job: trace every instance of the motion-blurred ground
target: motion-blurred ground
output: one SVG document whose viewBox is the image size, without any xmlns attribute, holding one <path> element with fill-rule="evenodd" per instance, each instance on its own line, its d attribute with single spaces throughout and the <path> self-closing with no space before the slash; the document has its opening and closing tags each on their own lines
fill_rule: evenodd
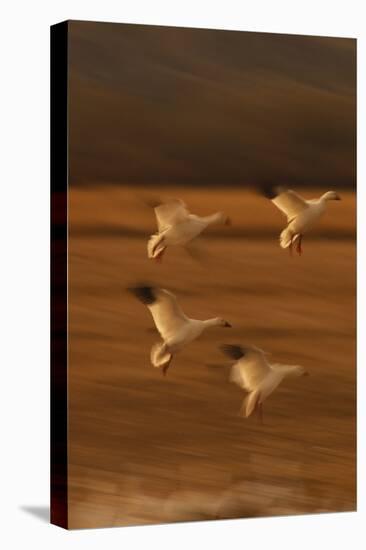
<svg viewBox="0 0 366 550">
<path fill-rule="evenodd" d="M 167 191 L 107 187 L 70 190 L 69 301 L 69 523 L 72 528 L 138 524 L 208 519 L 355 510 L 355 195 L 342 192 L 342 202 L 330 203 L 325 217 L 304 242 L 304 256 L 291 258 L 278 244 L 278 234 L 286 221 L 269 201 L 248 191 L 171 188 Z M 198 318 L 221 316 L 232 322 L 233 329 L 214 328 L 176 357 L 166 378 L 149 364 L 150 347 L 158 337 L 148 310 L 124 290 L 129 284 L 143 281 L 155 283 L 173 290 L 187 315 Z M 222 342 L 254 344 L 272 352 L 274 361 L 301 364 L 309 369 L 311 377 L 285 381 L 264 405 L 265 425 L 237 416 L 243 395 L 239 388 L 228 382 L 229 363 L 217 349 Z M 156 230 L 153 212 L 143 204 L 145 198 L 183 197 L 192 211 L 203 215 L 222 209 L 232 217 L 232 227 L 213 227 L 198 241 L 194 259 L 182 249 L 168 249 L 161 266 L 146 259 L 146 237 Z M 304 194 L 308 199 L 323 192 L 307 190 Z"/>
</svg>

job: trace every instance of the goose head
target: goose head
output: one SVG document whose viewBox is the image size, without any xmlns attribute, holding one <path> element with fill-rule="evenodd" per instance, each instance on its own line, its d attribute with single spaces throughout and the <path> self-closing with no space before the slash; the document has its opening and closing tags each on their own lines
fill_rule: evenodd
<svg viewBox="0 0 366 550">
<path fill-rule="evenodd" d="M 296 377 L 309 376 L 309 372 L 302 366 L 298 365 L 288 365 L 278 364 L 276 363 L 271 365 L 272 368 L 277 371 L 283 374 L 283 376 Z"/>
<path fill-rule="evenodd" d="M 298 377 L 305 376 L 309 376 L 309 372 L 302 366 L 298 365 L 294 365 L 296 366 L 293 366 L 292 373 L 293 375 Z"/>
<path fill-rule="evenodd" d="M 231 220 L 229 216 L 223 212 L 219 211 L 221 212 L 217 212 L 214 216 L 216 217 L 216 221 L 225 225 L 229 226 L 232 224 Z"/>
<path fill-rule="evenodd" d="M 217 318 L 216 321 L 217 326 L 225 327 L 227 328 L 231 328 L 232 326 L 229 322 L 222 318 Z"/>
<path fill-rule="evenodd" d="M 341 200 L 341 197 L 334 191 L 327 191 L 322 197 L 322 199 L 326 201 L 331 200 Z"/>
<path fill-rule="evenodd" d="M 219 326 L 222 327 L 232 327 L 232 326 L 229 322 L 224 319 L 220 317 L 216 317 L 214 318 L 208 319 L 204 321 L 203 320 L 204 325 L 211 327 Z"/>
</svg>

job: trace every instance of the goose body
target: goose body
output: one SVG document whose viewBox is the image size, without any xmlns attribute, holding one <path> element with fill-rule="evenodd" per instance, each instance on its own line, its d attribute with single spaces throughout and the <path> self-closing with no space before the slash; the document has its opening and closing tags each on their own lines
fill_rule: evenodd
<svg viewBox="0 0 366 550">
<path fill-rule="evenodd" d="M 206 229 L 209 225 L 217 223 L 229 224 L 229 218 L 221 212 L 218 212 L 209 216 L 201 217 L 190 213 L 182 200 L 177 199 L 166 203 L 158 205 L 154 209 L 157 221 L 158 228 L 158 232 L 150 236 L 147 247 L 148 257 L 151 259 L 161 259 L 163 254 L 168 246 L 186 245 Z"/>
<path fill-rule="evenodd" d="M 184 314 L 179 305 L 174 294 L 165 289 L 148 286 L 138 286 L 130 289 L 139 300 L 148 307 L 152 316 L 157 329 L 163 341 L 156 343 L 152 346 L 150 358 L 153 366 L 162 368 L 165 375 L 174 355 L 188 344 L 199 337 L 206 328 L 214 326 L 229 327 L 232 325 L 220 317 L 204 320 L 191 319 Z"/>
<path fill-rule="evenodd" d="M 265 194 L 286 217 L 288 225 L 280 234 L 280 246 L 283 248 L 289 248 L 292 252 L 292 246 L 296 241 L 296 250 L 300 256 L 302 252 L 301 244 L 303 236 L 308 232 L 323 214 L 325 211 L 328 200 L 340 200 L 339 195 L 333 191 L 329 191 L 316 199 L 306 200 L 292 190 L 288 190 L 280 188 L 265 189 Z"/>
<path fill-rule="evenodd" d="M 241 411 L 242 416 L 248 417 L 256 410 L 262 419 L 262 407 L 263 403 L 275 390 L 286 376 L 302 376 L 308 374 L 304 367 L 296 365 L 271 364 L 267 361 L 265 352 L 258 348 L 254 347 L 243 347 L 239 345 L 224 345 L 222 348 L 223 353 L 235 361 L 231 369 L 229 381 L 236 383 L 249 394 L 244 399 Z"/>
</svg>

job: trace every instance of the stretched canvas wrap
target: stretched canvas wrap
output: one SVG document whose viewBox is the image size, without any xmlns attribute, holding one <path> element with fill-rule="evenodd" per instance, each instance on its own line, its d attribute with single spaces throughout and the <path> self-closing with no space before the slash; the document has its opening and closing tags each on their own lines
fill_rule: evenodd
<svg viewBox="0 0 366 550">
<path fill-rule="evenodd" d="M 51 522 L 69 529 L 350 511 L 356 508 L 355 224 L 356 178 L 356 43 L 355 39 L 72 21 L 51 27 L 51 185 L 52 189 L 51 272 L 52 291 L 51 344 L 52 393 L 51 420 Z"/>
</svg>

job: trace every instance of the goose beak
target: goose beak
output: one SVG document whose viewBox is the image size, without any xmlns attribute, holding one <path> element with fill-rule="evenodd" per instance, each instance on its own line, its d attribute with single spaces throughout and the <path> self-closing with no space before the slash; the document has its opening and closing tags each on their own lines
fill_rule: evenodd
<svg viewBox="0 0 366 550">
<path fill-rule="evenodd" d="M 338 194 L 335 196 L 335 200 L 342 200 L 340 196 Z"/>
<path fill-rule="evenodd" d="M 225 225 L 229 226 L 233 225 L 232 224 L 231 218 L 227 217 L 224 223 Z"/>
<path fill-rule="evenodd" d="M 228 327 L 232 328 L 232 325 L 228 322 L 226 321 L 224 325 L 224 327 Z"/>
<path fill-rule="evenodd" d="M 303 376 L 310 376 L 309 372 L 307 371 L 306 370 L 303 374 Z"/>
</svg>

